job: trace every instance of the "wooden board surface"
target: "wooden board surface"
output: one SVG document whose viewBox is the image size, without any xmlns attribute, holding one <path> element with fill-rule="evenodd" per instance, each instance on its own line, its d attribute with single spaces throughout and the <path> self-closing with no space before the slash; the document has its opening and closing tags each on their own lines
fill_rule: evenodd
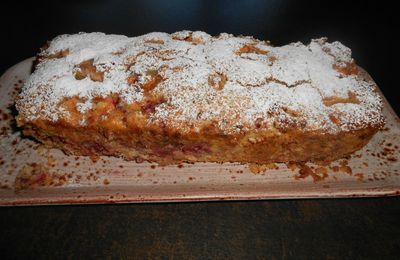
<svg viewBox="0 0 400 260">
<path fill-rule="evenodd" d="M 285 164 L 275 164 L 272 168 L 255 175 L 248 165 L 233 163 L 220 164 L 210 163 L 185 164 L 162 167 L 155 164 L 128 162 L 121 159 L 103 157 L 95 163 L 85 157 L 66 156 L 58 150 L 47 150 L 42 148 L 34 141 L 21 135 L 20 129 L 16 128 L 13 118 L 15 114 L 14 99 L 23 82 L 29 75 L 33 58 L 24 61 L 9 69 L 0 79 L 0 205 L 28 205 L 143 202 L 227 200 L 310 198 L 326 198 L 388 196 L 400 195 L 400 125 L 398 117 L 384 98 L 384 114 L 386 118 L 386 128 L 375 135 L 368 145 L 347 159 L 339 160 L 328 166 L 308 165 L 312 173 L 307 176 L 299 172 L 299 168 L 289 169 Z"/>
</svg>

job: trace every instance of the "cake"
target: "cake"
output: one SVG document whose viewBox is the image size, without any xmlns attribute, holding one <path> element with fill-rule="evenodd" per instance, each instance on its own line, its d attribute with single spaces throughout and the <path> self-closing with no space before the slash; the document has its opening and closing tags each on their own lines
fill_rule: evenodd
<svg viewBox="0 0 400 260">
<path fill-rule="evenodd" d="M 155 32 L 136 37 L 98 33 L 83 33 L 59 36 L 49 42 L 39 53 L 34 71 L 24 85 L 16 101 L 18 127 L 23 127 L 24 134 L 32 136 L 47 146 L 61 149 L 67 154 L 91 156 L 115 156 L 129 160 L 157 162 L 164 165 L 185 162 L 231 162 L 252 163 L 330 161 L 346 156 L 363 147 L 383 125 L 382 102 L 375 85 L 358 67 L 351 56 L 351 50 L 339 42 L 330 42 L 325 38 L 311 40 L 308 45 L 298 42 L 275 47 L 267 41 L 263 41 L 247 36 L 235 36 L 225 33 L 215 36 L 199 31 L 180 31 L 172 34 Z"/>
</svg>

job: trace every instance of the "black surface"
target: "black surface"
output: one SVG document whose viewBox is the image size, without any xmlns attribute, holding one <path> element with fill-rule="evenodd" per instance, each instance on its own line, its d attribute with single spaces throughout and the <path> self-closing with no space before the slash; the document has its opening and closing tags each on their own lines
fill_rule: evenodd
<svg viewBox="0 0 400 260">
<path fill-rule="evenodd" d="M 275 201 L 124 205 L 0 208 L 0 252 L 2 256 L 25 258 L 96 258 L 101 257 L 116 258 L 235 259 L 274 259 L 300 258 L 313 259 L 389 259 L 398 258 L 400 254 L 400 225 L 398 221 L 400 214 L 400 198 Z M 256 36 L 261 39 L 268 39 L 276 45 L 297 41 L 307 42 L 312 38 L 327 36 L 330 41 L 338 40 L 351 48 L 358 64 L 367 70 L 378 84 L 396 111 L 400 112 L 398 97 L 398 52 L 396 35 L 398 31 L 397 10 L 392 1 L 372 1 L 368 3 L 313 1 L 175 1 L 134 1 L 89 0 L 85 1 L 36 1 L 32 3 L 17 1 L 2 6 L 1 72 L 23 59 L 33 56 L 44 43 L 58 34 L 97 31 L 125 34 L 131 36 L 157 31 L 173 32 L 181 29 L 202 30 L 214 35 L 223 32 Z"/>
<path fill-rule="evenodd" d="M 5 255 L 12 255 L 26 258 L 30 256 L 52 259 L 66 258 L 73 259 L 259 259 L 397 259 L 400 251 L 398 222 L 399 210 L 399 200 L 394 198 L 381 199 L 302 200 L 296 201 L 221 202 L 166 204 L 109 205 L 105 206 L 68 206 L 46 207 L 4 208 L 0 212 L 0 230 L 4 240 L 0 241 L 2 246 L 7 245 L 1 252 Z"/>
</svg>

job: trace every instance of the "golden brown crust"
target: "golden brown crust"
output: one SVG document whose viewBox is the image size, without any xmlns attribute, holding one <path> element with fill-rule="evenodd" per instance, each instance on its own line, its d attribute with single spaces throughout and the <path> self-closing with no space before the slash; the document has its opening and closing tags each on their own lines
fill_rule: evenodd
<svg viewBox="0 0 400 260">
<path fill-rule="evenodd" d="M 127 160 L 146 160 L 166 164 L 178 163 L 186 161 L 195 162 L 223 162 L 262 163 L 295 161 L 299 162 L 312 160 L 321 161 L 331 161 L 347 155 L 363 147 L 375 133 L 378 129 L 370 128 L 349 132 L 343 132 L 338 134 L 312 133 L 307 133 L 294 129 L 285 132 L 275 131 L 250 131 L 244 134 L 225 135 L 221 133 L 217 133 L 212 126 L 205 127 L 201 133 L 192 132 L 188 134 L 182 134 L 176 129 L 169 129 L 159 125 L 154 125 L 132 128 L 112 126 L 112 130 L 108 126 L 112 123 L 108 122 L 98 127 L 75 128 L 71 125 L 48 123 L 40 121 L 25 127 L 24 133 L 35 137 L 48 146 L 59 148 L 70 154 L 92 156 L 106 155 L 122 157 Z"/>
</svg>

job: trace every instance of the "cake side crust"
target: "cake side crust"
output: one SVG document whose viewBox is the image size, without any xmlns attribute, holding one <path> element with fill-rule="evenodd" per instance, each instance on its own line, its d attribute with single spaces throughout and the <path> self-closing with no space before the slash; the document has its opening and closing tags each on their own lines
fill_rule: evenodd
<svg viewBox="0 0 400 260">
<path fill-rule="evenodd" d="M 61 149 L 68 154 L 96 157 L 101 155 L 121 157 L 127 160 L 146 161 L 156 162 L 165 165 L 186 162 L 231 162 L 254 163 L 322 161 L 329 162 L 347 155 L 363 147 L 376 132 L 376 128 L 371 127 L 360 130 L 335 134 L 328 134 L 319 132 L 307 133 L 295 129 L 285 132 L 257 131 L 251 131 L 241 134 L 226 135 L 214 133 L 210 128 L 209 133 L 182 135 L 174 131 L 158 128 L 148 128 L 130 132 L 126 131 L 115 132 L 86 128 L 70 128 L 60 124 L 40 126 L 40 123 L 34 126 L 30 123 L 23 132 L 28 135 L 33 136 L 49 147 Z"/>
</svg>

